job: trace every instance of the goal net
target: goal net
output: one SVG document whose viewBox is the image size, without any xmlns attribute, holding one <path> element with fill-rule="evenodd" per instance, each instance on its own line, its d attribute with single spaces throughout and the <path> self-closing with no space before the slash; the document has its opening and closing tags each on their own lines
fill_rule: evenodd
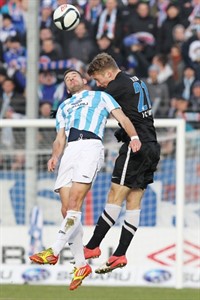
<svg viewBox="0 0 200 300">
<path fill-rule="evenodd" d="M 47 172 L 47 162 L 50 157 L 52 149 L 52 144 L 56 134 L 54 120 L 2 120 L 0 124 L 1 136 L 0 161 L 0 181 L 2 190 L 0 223 L 3 225 L 29 225 L 31 209 L 36 205 L 40 207 L 43 212 L 44 224 L 60 224 L 60 203 L 59 196 L 53 192 L 54 184 L 56 176 L 56 171 L 54 174 Z M 156 120 L 155 124 L 157 128 L 158 138 L 161 145 L 161 158 L 155 176 L 155 182 L 148 187 L 143 198 L 140 226 L 174 226 L 177 220 L 176 209 L 178 200 L 177 197 L 181 197 L 181 207 L 185 196 L 185 205 L 199 204 L 200 196 L 198 166 L 200 154 L 199 143 L 199 131 L 186 132 L 185 143 L 184 140 L 185 133 L 180 125 L 181 120 Z M 121 144 L 117 142 L 113 134 L 117 125 L 115 120 L 110 119 L 106 128 L 104 141 L 105 149 L 105 163 L 83 205 L 83 225 L 94 225 L 96 222 L 104 207 L 110 185 L 111 177 L 115 159 Z M 185 216 L 185 224 L 196 222 L 194 217 Z M 123 210 L 119 219 L 117 225 L 121 224 L 123 217 Z"/>
</svg>

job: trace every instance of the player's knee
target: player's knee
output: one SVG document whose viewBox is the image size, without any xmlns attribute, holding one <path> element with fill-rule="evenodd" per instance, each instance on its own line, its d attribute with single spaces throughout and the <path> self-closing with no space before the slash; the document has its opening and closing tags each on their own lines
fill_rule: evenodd
<svg viewBox="0 0 200 300">
<path fill-rule="evenodd" d="M 71 196 L 69 200 L 68 210 L 72 210 L 79 211 L 81 208 L 82 200 L 81 202 L 79 198 L 75 196 Z"/>
</svg>

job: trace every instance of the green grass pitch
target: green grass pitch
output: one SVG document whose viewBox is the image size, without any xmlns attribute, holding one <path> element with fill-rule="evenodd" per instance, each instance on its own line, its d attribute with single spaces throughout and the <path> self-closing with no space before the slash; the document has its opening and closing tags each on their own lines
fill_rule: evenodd
<svg viewBox="0 0 200 300">
<path fill-rule="evenodd" d="M 13 300 L 17 299 L 24 300 L 64 300 L 127 300 L 200 300 L 200 290 L 196 289 L 181 289 L 179 290 L 171 288 L 157 288 L 135 287 L 96 287 L 80 286 L 77 290 L 73 291 L 69 291 L 67 286 L 54 286 L 20 285 L 0 285 L 0 300 Z"/>
</svg>

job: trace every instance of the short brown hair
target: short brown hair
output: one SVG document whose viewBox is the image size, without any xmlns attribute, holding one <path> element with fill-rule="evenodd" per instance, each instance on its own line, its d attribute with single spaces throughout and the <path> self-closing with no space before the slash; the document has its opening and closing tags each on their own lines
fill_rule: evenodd
<svg viewBox="0 0 200 300">
<path fill-rule="evenodd" d="M 118 67 L 117 63 L 116 62 L 112 56 L 104 52 L 95 56 L 94 58 L 89 65 L 87 72 L 89 75 L 93 75 L 96 72 L 98 72 L 106 70 L 110 68 L 113 69 L 117 69 Z"/>
<path fill-rule="evenodd" d="M 66 75 L 71 72 L 75 72 L 78 73 L 83 79 L 83 76 L 80 72 L 75 69 L 67 69 L 64 73 L 63 77 L 65 81 L 65 79 Z"/>
</svg>

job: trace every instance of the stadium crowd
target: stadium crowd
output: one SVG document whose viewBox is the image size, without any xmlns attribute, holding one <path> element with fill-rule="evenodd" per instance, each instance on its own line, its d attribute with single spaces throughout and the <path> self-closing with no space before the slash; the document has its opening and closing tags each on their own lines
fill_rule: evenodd
<svg viewBox="0 0 200 300">
<path fill-rule="evenodd" d="M 68 96 L 63 81 L 63 73 L 68 68 L 73 67 L 86 74 L 88 64 L 97 53 L 106 52 L 114 57 L 121 69 L 144 80 L 148 87 L 152 102 L 152 110 L 155 118 L 186 118 L 189 130 L 200 129 L 200 0 L 142 0 L 109 0 L 105 1 L 97 0 L 78 0 L 74 1 L 60 0 L 40 0 L 40 8 L 38 17 L 39 31 L 39 71 L 38 94 L 39 103 L 38 118 L 50 118 L 51 109 L 55 110 L 62 101 Z M 26 81 L 27 47 L 26 41 L 28 0 L 0 0 L 0 118 L 26 118 Z M 81 12 L 81 21 L 75 30 L 66 32 L 58 29 L 53 22 L 52 15 L 55 8 L 64 3 L 74 4 Z M 95 83 L 88 76 L 88 89 L 96 89 Z M 8 143 L 7 133 L 1 136 L 1 143 Z"/>
</svg>

